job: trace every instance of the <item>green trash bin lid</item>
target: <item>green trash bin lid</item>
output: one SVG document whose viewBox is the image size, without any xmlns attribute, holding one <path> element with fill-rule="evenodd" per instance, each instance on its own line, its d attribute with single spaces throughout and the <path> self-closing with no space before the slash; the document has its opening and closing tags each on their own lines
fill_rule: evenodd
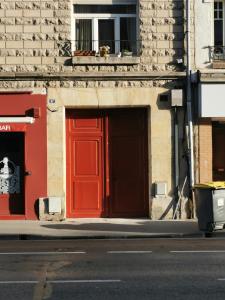
<svg viewBox="0 0 225 300">
<path fill-rule="evenodd" d="M 210 189 L 208 188 L 215 189 L 222 189 L 224 188 L 225 190 L 225 181 L 211 181 L 213 182 L 209 182 L 197 184 L 193 187 L 195 188 Z"/>
</svg>

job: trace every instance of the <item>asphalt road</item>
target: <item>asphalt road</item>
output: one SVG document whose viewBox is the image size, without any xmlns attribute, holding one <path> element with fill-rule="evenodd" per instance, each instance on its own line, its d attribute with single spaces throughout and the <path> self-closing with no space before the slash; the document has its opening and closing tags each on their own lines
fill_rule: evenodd
<svg viewBox="0 0 225 300">
<path fill-rule="evenodd" d="M 14 300 L 18 299 L 29 300 L 52 299 L 57 300 L 84 299 L 130 299 L 221 299 L 225 299 L 225 239 L 152 239 L 132 240 L 86 240 L 64 241 L 0 241 L 0 299 Z"/>
</svg>

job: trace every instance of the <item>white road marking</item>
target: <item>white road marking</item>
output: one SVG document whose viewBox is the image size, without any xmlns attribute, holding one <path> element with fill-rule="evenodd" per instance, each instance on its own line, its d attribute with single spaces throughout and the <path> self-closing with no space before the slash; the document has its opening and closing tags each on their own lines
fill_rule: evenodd
<svg viewBox="0 0 225 300">
<path fill-rule="evenodd" d="M 35 284 L 39 282 L 35 280 L 33 281 L 0 281 L 0 284 Z"/>
<path fill-rule="evenodd" d="M 122 281 L 118 279 L 114 280 L 104 280 L 99 279 L 95 280 L 50 280 L 46 282 L 53 283 L 107 283 L 120 282 Z"/>
<path fill-rule="evenodd" d="M 184 250 L 182 251 L 170 251 L 170 253 L 225 253 L 225 250 Z"/>
<path fill-rule="evenodd" d="M 119 279 L 114 279 L 116 280 L 111 279 L 107 280 L 95 279 L 97 280 L 48 280 L 45 282 L 50 283 L 106 283 L 121 282 L 121 280 Z M 0 281 L 0 284 L 36 284 L 40 281 L 35 280 L 31 281 L 33 280 L 25 281 L 27 280 L 22 281 L 18 281 L 17 280 L 13 281 Z"/>
<path fill-rule="evenodd" d="M 107 253 L 112 254 L 135 254 L 148 253 L 152 253 L 152 251 L 107 251 Z"/>
<path fill-rule="evenodd" d="M 225 281 L 225 278 L 219 278 L 216 280 L 221 281 Z"/>
<path fill-rule="evenodd" d="M 59 252 L 55 251 L 57 252 L 0 252 L 0 255 L 50 255 L 67 254 L 86 254 L 86 252 L 82 251 L 72 251 L 70 252 L 66 251 L 62 252 L 64 251 Z"/>
</svg>

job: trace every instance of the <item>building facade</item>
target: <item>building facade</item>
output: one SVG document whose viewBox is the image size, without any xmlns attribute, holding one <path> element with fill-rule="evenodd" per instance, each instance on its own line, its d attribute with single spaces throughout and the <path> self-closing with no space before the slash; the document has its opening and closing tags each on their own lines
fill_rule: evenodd
<svg viewBox="0 0 225 300">
<path fill-rule="evenodd" d="M 193 85 L 195 92 L 195 99 L 198 104 L 196 112 L 196 144 L 198 151 L 196 151 L 197 177 L 197 182 L 218 181 L 225 181 L 225 161 L 224 154 L 225 132 L 225 108 L 224 101 L 225 83 L 224 71 L 225 67 L 224 62 L 224 13 L 225 5 L 224 1 L 196 1 L 194 8 L 195 32 L 195 69 L 197 79 Z"/>
<path fill-rule="evenodd" d="M 171 90 L 183 90 L 185 75 L 182 63 L 184 56 L 184 4 L 182 0 L 157 1 L 153 0 L 63 0 L 13 1 L 2 0 L 0 4 L 0 99 L 1 107 L 0 128 L 2 141 L 5 146 L 1 154 L 1 182 L 8 185 L 8 189 L 4 190 L 0 197 L 5 198 L 4 207 L 0 207 L 0 218 L 53 219 L 84 217 L 149 217 L 155 219 L 172 217 L 174 211 L 168 209 L 175 206 L 174 195 L 176 187 L 174 181 L 174 123 L 180 123 L 177 144 L 182 145 L 185 138 L 183 129 L 184 117 L 184 110 L 182 106 L 177 109 L 178 113 L 175 122 L 175 110 L 170 106 Z M 13 191 L 10 164 L 13 171 L 17 168 L 20 175 L 20 190 Z M 180 163 L 178 185 L 185 185 L 186 170 Z M 23 205 L 18 209 L 13 211 L 13 200 L 20 192 Z M 14 140 L 21 157 L 20 161 L 15 159 Z M 180 216 L 187 217 L 186 211 L 183 207 Z M 179 153 L 180 158 L 185 157 L 182 149 Z M 184 196 L 183 206 L 187 204 Z"/>
</svg>

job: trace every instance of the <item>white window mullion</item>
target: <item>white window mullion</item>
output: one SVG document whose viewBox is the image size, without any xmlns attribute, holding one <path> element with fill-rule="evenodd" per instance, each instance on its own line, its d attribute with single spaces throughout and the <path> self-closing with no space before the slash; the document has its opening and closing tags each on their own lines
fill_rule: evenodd
<svg viewBox="0 0 225 300">
<path fill-rule="evenodd" d="M 222 14 L 223 24 L 223 47 L 225 44 L 225 22 L 224 18 L 225 14 L 225 8 L 224 1 L 222 1 L 222 10 L 223 16 Z"/>
<path fill-rule="evenodd" d="M 116 18 L 115 19 L 114 27 L 115 35 L 115 52 L 117 55 L 120 51 L 120 18 L 118 17 Z"/>
<path fill-rule="evenodd" d="M 76 21 L 75 18 L 72 18 L 71 26 L 72 26 L 71 34 L 72 34 L 71 46 L 71 50 L 73 51 L 76 50 L 76 32 L 75 28 L 76 24 L 75 26 Z"/>
<path fill-rule="evenodd" d="M 93 26 L 92 25 L 92 30 L 93 46 L 93 50 L 96 50 L 94 51 L 99 52 L 99 39 L 98 34 L 99 36 L 98 29 L 98 19 L 96 18 L 94 18 L 92 22 Z"/>
</svg>

